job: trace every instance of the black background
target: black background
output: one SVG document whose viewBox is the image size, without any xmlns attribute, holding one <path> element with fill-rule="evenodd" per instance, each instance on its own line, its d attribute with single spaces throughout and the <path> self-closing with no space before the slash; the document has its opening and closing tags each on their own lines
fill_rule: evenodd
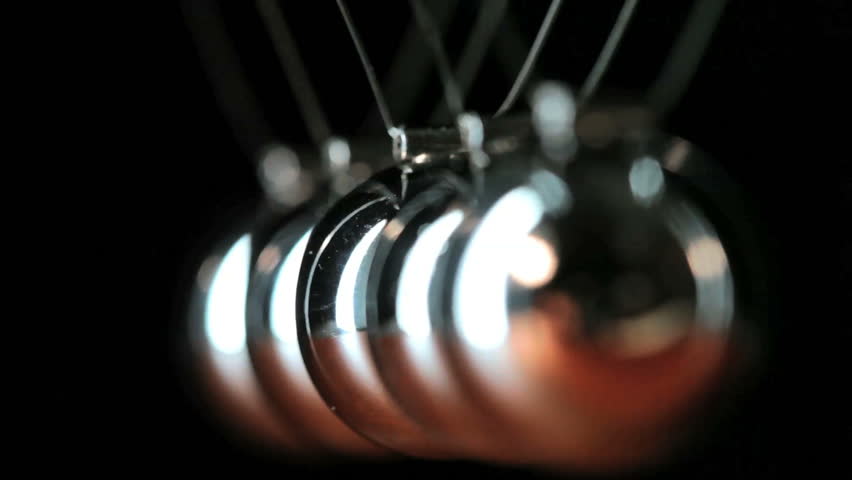
<svg viewBox="0 0 852 480">
<path fill-rule="evenodd" d="M 847 85 L 841 72 L 850 50 L 849 8 L 842 2 L 730 1 L 712 42 L 685 96 L 667 121 L 667 129 L 689 139 L 713 154 L 749 195 L 748 216 L 763 237 L 772 276 L 769 359 L 765 370 L 742 395 L 741 408 L 720 433 L 693 455 L 652 475 L 698 478 L 776 476 L 796 464 L 812 470 L 839 464 L 841 449 L 849 444 L 850 425 L 838 387 L 844 380 L 837 367 L 849 362 L 828 341 L 846 334 L 848 313 L 830 311 L 823 300 L 837 282 L 811 270 L 826 251 L 836 262 L 827 269 L 848 277 L 846 237 L 829 234 L 827 228 L 848 220 L 850 177 L 843 172 L 843 153 L 819 147 L 835 131 L 823 125 L 832 114 L 845 119 L 840 99 Z M 120 13 L 133 30 L 134 77 L 114 98 L 138 106 L 143 122 L 128 121 L 125 133 L 139 154 L 129 195 L 135 209 L 132 231 L 140 259 L 136 334 L 140 348 L 119 357 L 143 366 L 144 375 L 127 396 L 110 396 L 122 425 L 121 433 L 100 439 L 95 448 L 118 442 L 132 467 L 185 472 L 240 472 L 296 478 L 311 475 L 397 475 L 411 477 L 463 474 L 515 476 L 541 474 L 469 464 L 412 461 L 376 466 L 354 464 L 306 466 L 252 452 L 236 444 L 197 407 L 176 356 L 191 267 L 232 220 L 232 212 L 258 198 L 259 190 L 244 136 L 236 136 L 234 125 L 221 108 L 186 22 L 186 10 L 177 4 Z M 284 2 L 284 10 L 334 130 L 344 135 L 381 134 L 369 88 L 334 1 Z M 220 7 L 273 138 L 296 145 L 310 145 L 299 115 L 252 2 L 230 2 Z M 642 2 L 603 83 L 610 90 L 641 93 L 651 84 L 688 12 L 690 2 Z M 566 2 L 536 69 L 537 78 L 556 78 L 578 87 L 591 66 L 620 7 L 620 2 Z M 381 78 L 411 17 L 406 2 L 351 2 L 351 11 Z M 466 107 L 485 112 L 496 110 L 512 81 L 490 57 L 472 90 Z M 512 1 L 509 12 L 527 46 L 531 43 L 548 3 Z M 415 110 L 396 120 L 412 126 L 422 123 L 442 94 L 433 68 Z M 461 7 L 445 41 L 452 55 L 457 54 L 475 12 L 470 1 Z M 106 45 L 109 57 L 127 55 L 126 48 Z M 387 92 L 393 109 L 395 92 Z"/>
</svg>

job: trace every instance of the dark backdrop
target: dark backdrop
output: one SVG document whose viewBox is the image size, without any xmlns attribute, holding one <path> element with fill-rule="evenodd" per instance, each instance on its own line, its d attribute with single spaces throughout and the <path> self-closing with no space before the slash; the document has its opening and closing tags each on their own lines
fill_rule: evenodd
<svg viewBox="0 0 852 480">
<path fill-rule="evenodd" d="M 827 269 L 848 276 L 846 237 L 829 234 L 826 226 L 847 223 L 850 182 L 842 169 L 842 151 L 819 149 L 823 140 L 838 130 L 826 126 L 831 115 L 847 118 L 839 101 L 846 86 L 841 67 L 850 50 L 849 9 L 842 0 L 813 2 L 731 1 L 685 97 L 667 121 L 667 128 L 710 151 L 750 196 L 749 217 L 761 233 L 771 262 L 770 355 L 766 370 L 743 395 L 742 406 L 733 419 L 703 450 L 658 474 L 707 478 L 742 475 L 757 478 L 779 475 L 794 463 L 816 468 L 836 462 L 850 427 L 844 403 L 834 389 L 844 382 L 836 367 L 849 363 L 828 341 L 845 336 L 849 314 L 824 308 L 838 281 L 812 272 L 812 264 L 826 261 L 818 254 L 829 252 L 836 262 Z M 131 129 L 132 147 L 144 153 L 134 169 L 133 195 L 139 208 L 132 235 L 140 242 L 141 299 L 137 301 L 139 351 L 125 354 L 144 366 L 146 382 L 134 386 L 130 397 L 113 399 L 121 418 L 133 418 L 119 438 L 133 465 L 185 472 L 249 472 L 294 477 L 319 474 L 429 476 L 453 474 L 527 475 L 531 473 L 474 465 L 410 461 L 384 466 L 351 465 L 299 466 L 240 448 L 209 420 L 189 395 L 174 352 L 186 296 L 188 269 L 218 230 L 228 225 L 230 212 L 260 195 L 250 158 L 223 111 L 199 57 L 183 11 L 177 3 L 123 13 L 141 27 L 133 42 L 138 47 L 138 76 L 118 98 L 142 99 L 148 119 Z M 362 132 L 381 136 L 370 91 L 333 1 L 282 2 L 322 103 L 335 130 L 346 135 Z M 306 132 L 252 2 L 229 2 L 219 6 L 271 133 L 287 143 L 308 145 Z M 688 11 L 689 2 L 642 2 L 603 83 L 610 90 L 642 93 L 656 75 Z M 590 68 L 621 2 L 565 2 L 536 70 L 538 78 L 556 78 L 578 86 Z M 350 8 L 379 74 L 383 75 L 410 20 L 406 2 L 351 2 Z M 511 81 L 491 55 L 469 95 L 468 108 L 493 112 L 507 91 Z M 548 4 L 513 0 L 508 12 L 521 37 L 529 46 Z M 423 122 L 441 95 L 434 69 L 429 69 L 427 86 L 413 110 L 397 120 L 413 126 Z M 461 6 L 445 41 L 455 54 L 474 16 L 472 1 Z M 396 93 L 388 90 L 392 110 Z"/>
</svg>

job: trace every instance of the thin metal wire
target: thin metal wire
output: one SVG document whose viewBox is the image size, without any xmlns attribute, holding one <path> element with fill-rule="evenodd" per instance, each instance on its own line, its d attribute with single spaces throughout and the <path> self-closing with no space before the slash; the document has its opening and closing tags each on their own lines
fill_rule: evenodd
<svg viewBox="0 0 852 480">
<path fill-rule="evenodd" d="M 453 75 L 448 57 L 444 47 L 441 35 L 428 11 L 420 0 L 409 0 L 417 24 L 433 54 L 443 88 L 446 103 L 451 112 L 456 116 L 463 111 L 463 103 L 460 89 Z"/>
<path fill-rule="evenodd" d="M 581 88 L 578 98 L 578 103 L 585 103 L 595 92 L 601 79 L 605 73 L 619 45 L 623 35 L 629 24 L 638 1 L 639 0 L 625 0 L 625 1 L 613 27 L 594 65 Z"/>
<path fill-rule="evenodd" d="M 685 91 L 701 60 L 728 0 L 696 0 L 694 5 L 658 77 L 649 89 L 648 104 L 661 116 L 667 114 L 677 103 Z"/>
<path fill-rule="evenodd" d="M 464 101 L 474 80 L 494 36 L 507 10 L 508 0 L 488 0 L 488 9 L 481 5 L 471 34 L 463 49 L 455 70 L 455 78 L 461 93 L 462 101 Z M 430 123 L 435 123 L 447 114 L 447 108 L 440 103 L 433 111 L 430 117 Z"/>
<path fill-rule="evenodd" d="M 322 145 L 331 135 L 331 129 L 310 81 L 304 64 L 282 11 L 275 0 L 257 0 L 256 5 L 263 20 L 296 101 L 300 109 L 310 135 L 316 145 Z"/>
<path fill-rule="evenodd" d="M 405 29 L 405 33 L 396 51 L 382 83 L 383 91 L 388 93 L 388 102 L 393 112 L 401 118 L 407 118 L 412 110 L 429 78 L 427 71 L 430 66 L 428 62 L 421 61 L 427 47 L 424 43 L 413 19 Z M 458 0 L 429 1 L 430 12 L 438 27 L 439 31 L 444 32 L 453 18 L 459 4 Z M 373 131 L 376 125 L 381 122 L 379 113 L 377 109 L 371 109 L 359 129 L 363 134 Z M 446 108 L 442 102 L 438 106 Z"/>
<path fill-rule="evenodd" d="M 364 47 L 356 30 L 348 10 L 342 0 L 337 0 L 337 4 L 357 51 L 381 115 L 385 128 L 389 133 L 394 126 L 387 103 L 382 93 L 372 65 L 369 60 Z"/>
<path fill-rule="evenodd" d="M 502 72 L 510 82 L 514 80 L 521 67 L 529 49 L 528 42 L 524 40 L 516 19 L 511 15 L 506 15 L 500 25 L 499 34 L 494 37 L 494 48 L 492 52 Z"/>
<path fill-rule="evenodd" d="M 498 117 L 510 109 L 516 100 L 521 90 L 525 84 L 540 53 L 555 18 L 562 4 L 562 0 L 552 0 L 552 1 L 533 44 L 519 73 L 507 96 L 493 117 Z"/>
<path fill-rule="evenodd" d="M 205 71 L 214 89 L 214 94 L 243 150 L 254 160 L 266 145 L 276 139 L 272 127 L 268 122 L 252 89 L 240 62 L 238 54 L 227 31 L 218 6 L 215 2 L 185 0 L 180 3 L 194 40 Z"/>
</svg>

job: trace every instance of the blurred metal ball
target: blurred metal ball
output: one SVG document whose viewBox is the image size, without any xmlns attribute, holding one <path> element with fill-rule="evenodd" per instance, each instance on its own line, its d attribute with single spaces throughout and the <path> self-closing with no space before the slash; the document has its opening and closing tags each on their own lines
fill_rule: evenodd
<svg viewBox="0 0 852 480">
<path fill-rule="evenodd" d="M 306 247 L 297 293 L 300 303 L 297 315 L 299 341 L 307 369 L 318 390 L 331 409 L 345 422 L 358 432 L 386 447 L 407 454 L 425 457 L 449 457 L 457 455 L 428 434 L 400 409 L 382 383 L 370 352 L 367 334 L 366 287 L 378 240 L 385 228 L 391 225 L 403 205 L 412 197 L 433 187 L 440 178 L 453 175 L 452 169 L 430 162 L 426 165 L 406 162 L 380 172 L 334 205 L 312 231 Z"/>
<path fill-rule="evenodd" d="M 299 277 L 301 263 L 309 235 L 324 209 L 324 201 L 315 201 L 291 212 L 283 219 L 275 218 L 259 222 L 252 267 L 246 315 L 248 347 L 256 376 L 276 413 L 302 435 L 304 446 L 316 454 L 350 455 L 368 457 L 388 454 L 385 450 L 354 432 L 334 415 L 320 397 L 305 368 L 298 343 L 296 327 L 296 287 Z"/>
<path fill-rule="evenodd" d="M 721 236 L 706 212 L 713 199 L 699 193 L 689 173 L 693 163 L 707 160 L 689 144 L 645 128 L 604 128 L 599 125 L 588 140 L 580 132 L 577 152 L 563 165 L 555 167 L 536 157 L 494 158 L 475 204 L 448 238 L 448 247 L 433 269 L 432 288 L 439 292 L 432 325 L 450 332 L 453 339 L 448 345 L 454 371 L 473 401 L 505 427 L 504 434 L 520 442 L 515 452 L 533 464 L 612 470 L 653 461 L 678 444 L 701 402 L 724 385 L 733 351 L 739 348 L 732 333 L 741 319 L 728 252 L 743 246 Z"/>
</svg>

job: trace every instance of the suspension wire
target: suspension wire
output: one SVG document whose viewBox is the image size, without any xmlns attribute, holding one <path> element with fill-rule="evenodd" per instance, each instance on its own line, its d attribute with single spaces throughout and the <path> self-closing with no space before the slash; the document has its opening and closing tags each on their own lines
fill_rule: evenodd
<svg viewBox="0 0 852 480">
<path fill-rule="evenodd" d="M 317 98 L 316 93 L 308 76 L 305 66 L 286 21 L 283 12 L 275 0 L 257 0 L 256 5 L 271 39 L 278 58 L 303 117 L 308 131 L 315 145 L 322 145 L 331 135 L 331 128 Z"/>
<path fill-rule="evenodd" d="M 197 47 L 202 64 L 213 87 L 215 97 L 223 110 L 239 143 L 247 154 L 254 160 L 256 156 L 275 136 L 263 113 L 246 77 L 237 53 L 230 40 L 220 12 L 214 2 L 184 0 L 181 4 L 182 9 Z"/>
<path fill-rule="evenodd" d="M 595 92 L 613 57 L 619 46 L 624 33 L 630 22 L 636 7 L 638 0 L 625 0 L 618 16 L 602 49 L 596 61 L 582 86 L 578 96 L 578 103 L 585 103 Z"/>
<path fill-rule="evenodd" d="M 494 39 L 494 48 L 492 52 L 499 66 L 501 71 L 509 81 L 513 81 L 521 67 L 529 47 L 522 37 L 519 27 L 512 16 L 509 15 L 504 18 L 500 28 L 500 35 L 496 35 Z"/>
<path fill-rule="evenodd" d="M 489 8 L 485 8 L 481 5 L 470 36 L 463 49 L 455 70 L 455 78 L 460 90 L 462 101 L 466 97 L 480 67 L 487 51 L 507 10 L 508 0 L 489 0 L 488 4 Z M 433 124 L 437 122 L 448 113 L 444 104 L 438 104 L 432 113 L 429 122 Z"/>
<path fill-rule="evenodd" d="M 648 103 L 660 117 L 665 115 L 677 104 L 687 87 L 696 70 L 714 32 L 726 4 L 728 0 L 695 0 L 694 5 L 660 73 L 657 78 L 649 89 Z"/>
<path fill-rule="evenodd" d="M 413 19 L 407 27 L 391 64 L 383 81 L 383 91 L 391 93 L 388 100 L 394 112 L 404 118 L 408 116 L 429 77 L 427 73 L 430 64 L 421 61 L 424 51 L 427 47 L 422 41 Z M 438 27 L 441 32 L 445 30 L 452 19 L 459 4 L 458 0 L 429 1 L 430 12 Z M 365 133 L 370 132 L 380 120 L 378 111 L 371 109 L 359 129 Z"/>
<path fill-rule="evenodd" d="M 554 20 L 562 4 L 562 0 L 552 0 L 538 33 L 521 69 L 507 96 L 493 117 L 500 116 L 512 107 L 529 76 L 542 49 L 544 43 L 549 33 Z"/>
<path fill-rule="evenodd" d="M 394 127 L 388 106 L 382 92 L 373 67 L 370 62 L 347 8 L 342 0 L 337 0 L 337 4 L 357 51 L 372 91 L 386 130 L 390 133 Z"/>
<path fill-rule="evenodd" d="M 463 103 L 461 91 L 451 71 L 450 63 L 439 32 L 436 25 L 428 11 L 424 6 L 421 0 L 409 0 L 417 24 L 433 54 L 437 69 L 441 80 L 446 103 L 451 112 L 454 116 L 460 114 L 463 109 Z"/>
</svg>

